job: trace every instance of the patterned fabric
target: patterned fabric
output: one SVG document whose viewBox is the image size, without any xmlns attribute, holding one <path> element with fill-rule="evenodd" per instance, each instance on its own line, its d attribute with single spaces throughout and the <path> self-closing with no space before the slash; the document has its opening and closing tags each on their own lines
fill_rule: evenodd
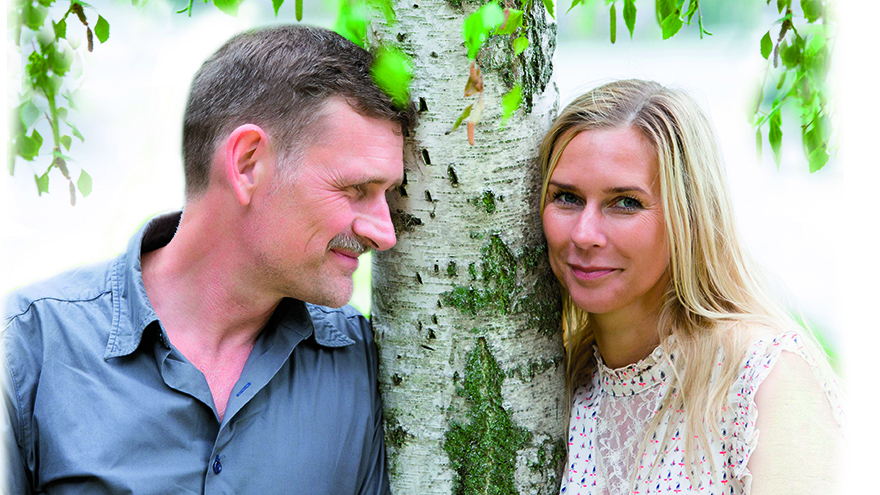
<svg viewBox="0 0 880 495">
<path fill-rule="evenodd" d="M 598 365 L 587 384 L 577 390 L 573 398 L 569 434 L 569 454 L 567 470 L 560 492 L 565 495 L 674 494 L 681 493 L 728 494 L 750 494 L 751 476 L 747 467 L 748 461 L 757 444 L 758 432 L 755 426 L 757 415 L 754 399 L 759 386 L 769 374 L 783 350 L 794 353 L 806 361 L 815 372 L 832 406 L 834 416 L 840 426 L 842 419 L 835 381 L 824 382 L 812 357 L 806 352 L 797 333 L 786 333 L 771 339 L 760 339 L 751 343 L 740 366 L 738 378 L 729 390 L 727 402 L 718 421 L 721 436 L 711 435 L 709 442 L 710 452 L 705 452 L 697 438 L 695 442 L 699 474 L 691 480 L 686 463 L 685 447 L 687 434 L 681 415 L 669 410 L 657 411 L 666 395 L 680 393 L 671 385 L 674 374 L 675 346 L 671 338 L 641 362 L 619 369 L 609 369 L 595 348 Z M 642 443 L 650 422 L 658 414 L 662 414 L 658 426 L 643 448 Z M 663 443 L 668 431 L 672 433 L 668 441 Z"/>
</svg>

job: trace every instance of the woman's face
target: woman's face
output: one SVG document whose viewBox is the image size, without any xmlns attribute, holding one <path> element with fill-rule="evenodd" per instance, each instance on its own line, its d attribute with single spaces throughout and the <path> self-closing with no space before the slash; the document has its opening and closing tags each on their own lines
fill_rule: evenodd
<svg viewBox="0 0 880 495">
<path fill-rule="evenodd" d="M 542 219 L 552 268 L 578 308 L 592 314 L 616 313 L 629 319 L 658 310 L 669 279 L 669 253 L 665 236 L 666 229 L 661 202 L 657 157 L 651 145 L 637 128 L 627 127 L 586 131 L 577 134 L 564 150 L 550 180 Z"/>
</svg>

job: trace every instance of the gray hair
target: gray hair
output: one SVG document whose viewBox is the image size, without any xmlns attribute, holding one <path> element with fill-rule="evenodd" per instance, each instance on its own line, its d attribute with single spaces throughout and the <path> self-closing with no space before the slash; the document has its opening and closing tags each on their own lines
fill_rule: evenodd
<svg viewBox="0 0 880 495">
<path fill-rule="evenodd" d="M 359 113 L 367 117 L 389 121 L 399 125 L 405 136 L 415 121 L 411 103 L 405 108 L 396 107 L 389 96 L 373 82 L 370 73 L 373 55 L 336 33 L 322 28 L 298 25 L 266 28 L 249 31 L 233 37 L 202 65 L 193 80 L 184 118 L 183 149 L 187 198 L 196 197 L 207 190 L 212 159 L 218 143 L 237 127 L 247 123 L 261 126 L 269 135 L 281 164 L 300 153 L 315 135 L 315 123 L 320 119 L 324 103 L 331 97 L 341 97 Z"/>
</svg>

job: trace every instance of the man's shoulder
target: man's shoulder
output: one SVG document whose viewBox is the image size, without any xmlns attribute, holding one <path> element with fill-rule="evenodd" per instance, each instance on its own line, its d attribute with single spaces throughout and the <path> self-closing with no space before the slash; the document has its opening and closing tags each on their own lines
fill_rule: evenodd
<svg viewBox="0 0 880 495">
<path fill-rule="evenodd" d="M 108 293 L 112 290 L 112 268 L 115 261 L 111 259 L 71 269 L 49 278 L 17 289 L 6 295 L 3 302 L 3 322 L 5 327 L 12 320 L 28 312 L 35 304 L 51 306 L 93 301 Z"/>
<path fill-rule="evenodd" d="M 336 340 L 340 344 L 344 344 L 345 337 L 356 342 L 367 342 L 372 341 L 372 332 L 369 321 L 356 309 L 350 305 L 346 305 L 339 308 L 334 308 L 308 303 L 305 303 L 315 327 L 316 337 L 325 339 Z M 338 336 L 342 338 L 333 339 Z"/>
</svg>

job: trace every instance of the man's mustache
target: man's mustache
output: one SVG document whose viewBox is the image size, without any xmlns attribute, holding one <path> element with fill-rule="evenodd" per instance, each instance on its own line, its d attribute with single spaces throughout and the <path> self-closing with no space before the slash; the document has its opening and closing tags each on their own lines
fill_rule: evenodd
<svg viewBox="0 0 880 495">
<path fill-rule="evenodd" d="M 354 237 L 346 234 L 338 234 L 328 242 L 328 250 L 333 249 L 339 249 L 352 252 L 359 254 L 365 253 L 371 250 L 371 248 Z"/>
</svg>

